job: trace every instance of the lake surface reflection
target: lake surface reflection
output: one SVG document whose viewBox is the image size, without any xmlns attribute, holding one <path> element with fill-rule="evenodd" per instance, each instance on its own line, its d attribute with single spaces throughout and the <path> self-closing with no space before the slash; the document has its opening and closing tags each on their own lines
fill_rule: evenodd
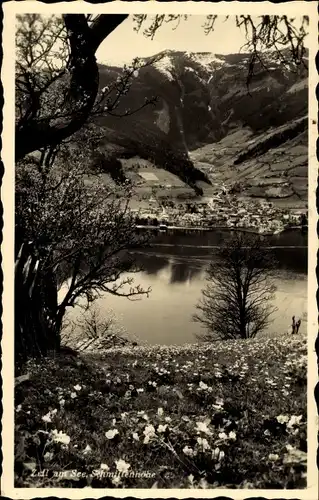
<svg viewBox="0 0 319 500">
<path fill-rule="evenodd" d="M 217 247 L 226 242 L 230 232 L 219 231 L 205 234 L 160 234 L 150 249 L 135 256 L 145 270 L 135 275 L 135 282 L 146 288 L 151 287 L 152 291 L 149 298 L 144 297 L 136 301 L 130 301 L 125 298 L 105 294 L 98 302 L 99 309 L 106 312 L 111 309 L 116 313 L 125 329 L 143 342 L 154 344 L 181 344 L 196 341 L 196 336 L 201 330 L 201 325 L 192 321 L 192 315 L 195 311 L 195 306 L 201 295 L 201 291 L 205 284 L 205 273 L 209 260 L 214 260 L 214 253 Z M 278 272 L 276 280 L 277 290 L 274 303 L 278 310 L 272 317 L 272 322 L 265 335 L 271 336 L 287 333 L 293 315 L 302 317 L 301 331 L 305 331 L 307 324 L 307 237 L 299 231 L 291 231 L 269 238 L 265 236 L 265 246 L 275 246 L 274 251 L 278 261 Z"/>
</svg>

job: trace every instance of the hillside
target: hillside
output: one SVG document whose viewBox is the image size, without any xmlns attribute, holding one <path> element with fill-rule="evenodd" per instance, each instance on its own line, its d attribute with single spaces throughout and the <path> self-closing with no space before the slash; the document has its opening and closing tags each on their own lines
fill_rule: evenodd
<svg viewBox="0 0 319 500">
<path fill-rule="evenodd" d="M 218 177 L 220 163 L 227 165 L 229 158 L 229 144 L 236 149 L 237 156 L 249 146 L 248 142 L 255 140 L 265 143 L 268 133 L 275 134 L 278 128 L 280 139 L 259 150 L 258 154 L 241 159 L 240 178 L 244 178 L 244 167 L 254 169 L 259 160 L 266 164 L 272 161 L 268 154 L 269 150 L 280 147 L 286 150 L 290 149 L 292 140 L 306 147 L 306 121 L 302 122 L 296 134 L 281 134 L 281 127 L 293 127 L 295 121 L 307 116 L 307 74 L 305 68 L 296 69 L 291 66 L 281 64 L 273 54 L 268 54 L 267 70 L 257 65 L 254 76 L 248 90 L 246 83 L 249 54 L 216 55 L 211 53 L 197 53 L 166 51 L 156 56 L 158 62 L 140 69 L 128 94 L 122 99 L 117 112 L 138 108 L 148 98 L 156 95 L 159 101 L 153 106 L 148 106 L 131 116 L 119 118 L 108 115 L 99 118 L 96 123 L 105 131 L 105 140 L 101 145 L 101 149 L 109 162 L 135 157 L 150 161 L 154 165 L 169 171 L 191 187 L 199 183 L 203 189 L 208 189 L 212 176 L 206 176 L 208 170 L 201 168 L 203 161 L 200 149 L 211 158 L 208 162 Z M 122 69 L 100 65 L 100 88 L 105 87 L 122 73 Z M 304 170 L 290 171 L 290 163 L 287 168 L 278 165 L 278 171 L 287 172 L 287 179 L 304 176 Z M 219 152 L 225 153 L 224 161 L 215 163 L 214 154 L 210 155 L 210 150 L 215 151 L 217 143 Z M 295 159 L 292 166 L 297 169 L 304 166 Z M 300 193 L 303 197 L 306 185 L 303 181 Z M 297 186 L 300 182 L 292 179 L 292 185 Z M 305 150 L 302 146 L 302 159 Z"/>
<path fill-rule="evenodd" d="M 307 362 L 307 337 L 279 335 L 277 339 L 241 340 L 178 346 L 152 346 L 111 349 L 102 354 L 83 355 L 78 357 L 58 356 L 37 364 L 30 362 L 25 368 L 30 377 L 28 381 L 16 387 L 15 396 L 16 430 L 15 487 L 168 488 L 279 488 L 304 488 L 306 484 L 307 432 L 306 402 Z M 134 471 L 149 474 L 134 476 Z M 133 475 L 118 474 L 132 471 Z"/>
</svg>

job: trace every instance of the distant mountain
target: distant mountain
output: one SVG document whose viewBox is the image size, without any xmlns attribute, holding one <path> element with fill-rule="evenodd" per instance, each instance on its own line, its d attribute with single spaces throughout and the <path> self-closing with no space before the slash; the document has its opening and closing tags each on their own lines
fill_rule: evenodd
<svg viewBox="0 0 319 500">
<path fill-rule="evenodd" d="M 199 181 L 210 182 L 208 174 L 195 166 L 189 155 L 190 151 L 216 143 L 238 130 L 247 129 L 254 135 L 260 135 L 306 116 L 308 112 L 308 93 L 307 70 L 302 66 L 296 69 L 294 65 L 282 64 L 275 53 L 267 53 L 266 68 L 257 63 L 249 89 L 246 84 L 250 54 L 232 54 L 226 55 L 170 51 L 165 51 L 156 56 L 158 62 L 139 70 L 127 95 L 122 98 L 118 112 L 137 108 L 144 103 L 145 98 L 158 97 L 158 101 L 155 106 L 148 106 L 131 116 L 119 118 L 108 115 L 99 118 L 95 123 L 105 131 L 105 140 L 102 145 L 103 152 L 111 163 L 120 159 L 138 156 L 177 175 L 189 185 L 195 187 Z M 106 87 L 123 72 L 122 68 L 100 65 L 100 88 Z M 307 126 L 306 121 L 295 131 L 296 135 L 303 132 Z M 282 143 L 278 140 L 276 148 Z"/>
</svg>

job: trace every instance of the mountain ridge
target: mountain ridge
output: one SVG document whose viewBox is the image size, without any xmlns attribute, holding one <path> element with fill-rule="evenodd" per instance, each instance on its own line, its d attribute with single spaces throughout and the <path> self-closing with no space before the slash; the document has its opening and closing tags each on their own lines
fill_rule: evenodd
<svg viewBox="0 0 319 500">
<path fill-rule="evenodd" d="M 156 62 L 152 65 L 141 68 L 133 81 L 128 95 L 122 98 L 118 111 L 122 112 L 128 108 L 135 109 L 143 103 L 145 98 L 158 97 L 157 103 L 122 119 L 112 117 L 108 115 L 98 118 L 96 122 L 105 132 L 105 140 L 101 144 L 101 149 L 110 162 L 123 158 L 137 156 L 150 161 L 156 166 L 168 170 L 194 188 L 200 180 L 210 185 L 210 177 L 193 162 L 190 152 L 211 144 L 215 144 L 237 131 L 247 127 L 254 135 L 263 134 L 306 116 L 308 111 L 308 96 L 307 71 L 304 67 L 296 68 L 291 64 L 283 65 L 274 54 L 268 55 L 268 66 L 267 70 L 258 63 L 249 87 L 247 89 L 247 74 L 250 54 L 235 54 L 223 55 L 204 52 L 199 53 L 168 50 L 156 55 L 151 58 L 144 58 L 142 62 L 149 62 L 155 58 Z M 122 69 L 111 66 L 99 65 L 100 75 L 100 89 L 107 85 L 122 73 Z"/>
</svg>

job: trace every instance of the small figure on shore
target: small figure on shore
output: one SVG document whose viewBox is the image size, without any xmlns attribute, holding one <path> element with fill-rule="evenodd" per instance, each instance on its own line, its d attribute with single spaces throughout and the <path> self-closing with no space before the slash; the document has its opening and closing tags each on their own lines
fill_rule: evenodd
<svg viewBox="0 0 319 500">
<path fill-rule="evenodd" d="M 302 319 L 298 318 L 297 322 L 295 316 L 293 316 L 292 319 L 292 328 L 291 335 L 298 334 L 299 329 L 301 324 L 301 320 Z"/>
</svg>

